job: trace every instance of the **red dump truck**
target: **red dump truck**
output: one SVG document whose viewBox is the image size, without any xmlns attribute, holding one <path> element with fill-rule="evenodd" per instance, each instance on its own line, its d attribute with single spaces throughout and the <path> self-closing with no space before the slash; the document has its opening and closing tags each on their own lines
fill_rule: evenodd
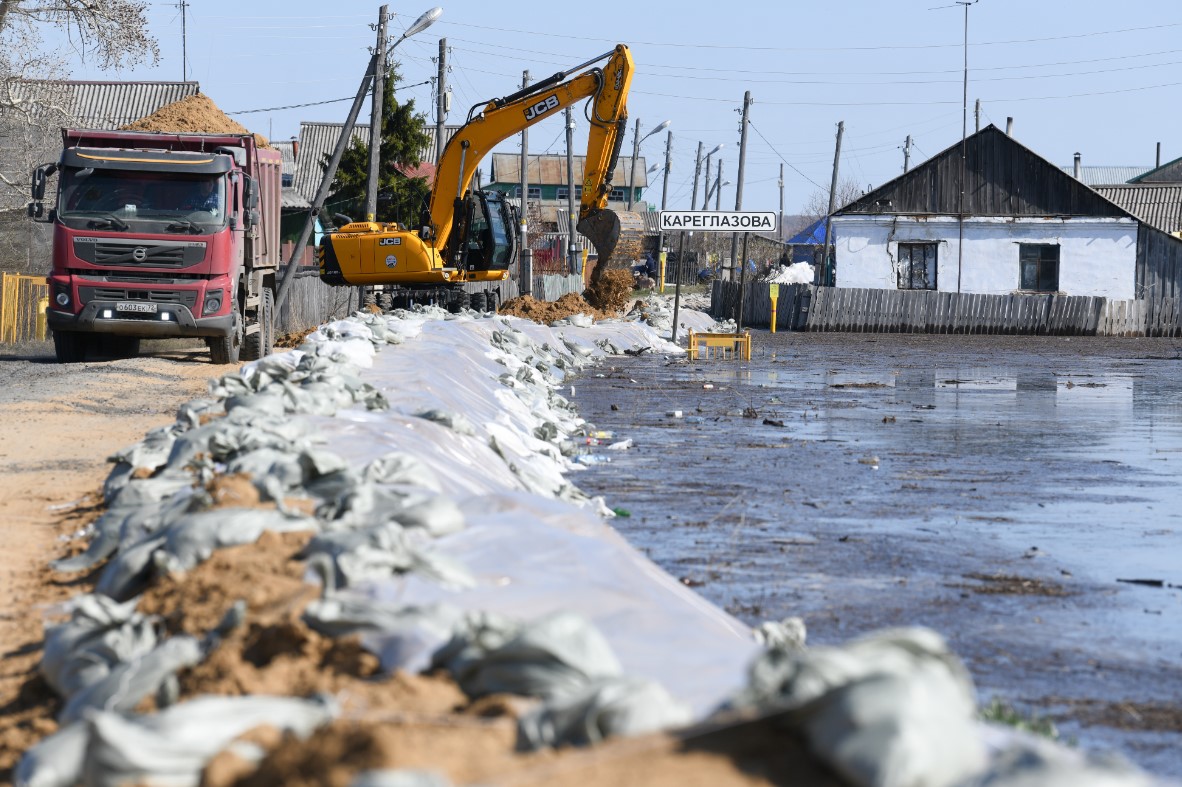
<svg viewBox="0 0 1182 787">
<path fill-rule="evenodd" d="M 252 135 L 176 133 L 63 129 L 64 148 L 59 163 L 39 166 L 33 173 L 30 218 L 54 224 L 47 318 L 59 362 L 79 362 L 91 357 L 133 357 L 143 338 L 203 337 L 217 365 L 261 358 L 273 349 L 276 277 L 281 263 L 279 237 L 282 156 L 276 150 L 260 147 Z M 55 207 L 43 205 L 48 179 L 58 174 Z"/>
</svg>

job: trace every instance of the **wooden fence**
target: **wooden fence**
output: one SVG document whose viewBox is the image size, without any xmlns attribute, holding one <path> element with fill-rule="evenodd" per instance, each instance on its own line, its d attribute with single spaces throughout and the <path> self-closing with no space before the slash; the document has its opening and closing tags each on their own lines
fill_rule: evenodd
<svg viewBox="0 0 1182 787">
<path fill-rule="evenodd" d="M 44 313 L 48 297 L 48 286 L 44 276 L 32 276 L 5 272 L 0 275 L 0 343 L 13 343 L 46 339 L 46 329 Z"/>
<path fill-rule="evenodd" d="M 1153 336 L 1182 337 L 1182 299 L 1124 300 L 1111 301 L 1103 297 L 1019 294 L 992 295 L 927 291 L 818 287 L 810 285 L 780 285 L 777 314 L 777 330 L 985 334 Z M 768 327 L 770 323 L 769 285 L 761 282 L 744 286 L 743 327 Z M 712 294 L 711 315 L 717 319 L 735 319 L 740 285 L 715 281 Z"/>
</svg>

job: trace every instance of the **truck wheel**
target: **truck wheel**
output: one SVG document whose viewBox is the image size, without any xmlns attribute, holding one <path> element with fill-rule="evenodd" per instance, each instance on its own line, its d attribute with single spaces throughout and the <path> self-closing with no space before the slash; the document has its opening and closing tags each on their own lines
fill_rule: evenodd
<svg viewBox="0 0 1182 787">
<path fill-rule="evenodd" d="M 471 306 L 469 293 L 463 289 L 452 293 L 448 303 L 448 311 L 452 313 L 460 313 L 469 308 Z"/>
<path fill-rule="evenodd" d="M 264 287 L 260 300 L 258 315 L 259 330 L 245 337 L 241 353 L 241 357 L 245 360 L 258 360 L 271 353 L 274 346 L 274 299 L 273 290 Z"/>
<path fill-rule="evenodd" d="M 81 333 L 55 330 L 53 336 L 56 358 L 59 363 L 80 363 L 86 360 L 90 347 L 90 335 Z"/>
<path fill-rule="evenodd" d="M 231 313 L 233 317 L 232 329 L 228 335 L 215 337 L 206 337 L 206 343 L 210 351 L 212 363 L 216 365 L 224 365 L 238 363 L 243 343 L 243 328 L 242 317 L 236 296 L 231 303 Z"/>
<path fill-rule="evenodd" d="M 470 295 L 471 304 L 471 308 L 478 312 L 483 313 L 487 307 L 486 296 L 484 292 L 477 292 Z"/>
</svg>

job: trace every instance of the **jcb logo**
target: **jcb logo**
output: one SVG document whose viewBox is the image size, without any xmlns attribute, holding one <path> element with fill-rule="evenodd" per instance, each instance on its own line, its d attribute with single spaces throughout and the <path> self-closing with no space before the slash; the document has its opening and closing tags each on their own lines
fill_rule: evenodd
<svg viewBox="0 0 1182 787">
<path fill-rule="evenodd" d="M 526 121 L 531 121 L 558 107 L 559 101 L 556 95 L 552 95 L 530 107 L 524 112 Z"/>
<path fill-rule="evenodd" d="M 401 245 L 401 238 L 393 237 L 386 237 L 388 238 L 383 238 L 378 241 L 378 244 L 382 246 L 389 246 L 393 245 L 396 246 Z"/>
</svg>

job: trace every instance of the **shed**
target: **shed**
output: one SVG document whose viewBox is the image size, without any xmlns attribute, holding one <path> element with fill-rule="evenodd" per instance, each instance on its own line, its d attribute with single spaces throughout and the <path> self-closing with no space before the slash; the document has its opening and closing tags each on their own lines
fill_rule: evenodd
<svg viewBox="0 0 1182 787">
<path fill-rule="evenodd" d="M 1172 297 L 1177 294 L 1182 252 L 1182 242 L 1167 236 L 991 125 L 968 137 L 963 144 L 959 141 L 914 169 L 853 201 L 833 215 L 837 286 L 883 289 L 913 289 L 986 294 L 1049 293 L 1129 299 L 1151 293 Z"/>
</svg>

